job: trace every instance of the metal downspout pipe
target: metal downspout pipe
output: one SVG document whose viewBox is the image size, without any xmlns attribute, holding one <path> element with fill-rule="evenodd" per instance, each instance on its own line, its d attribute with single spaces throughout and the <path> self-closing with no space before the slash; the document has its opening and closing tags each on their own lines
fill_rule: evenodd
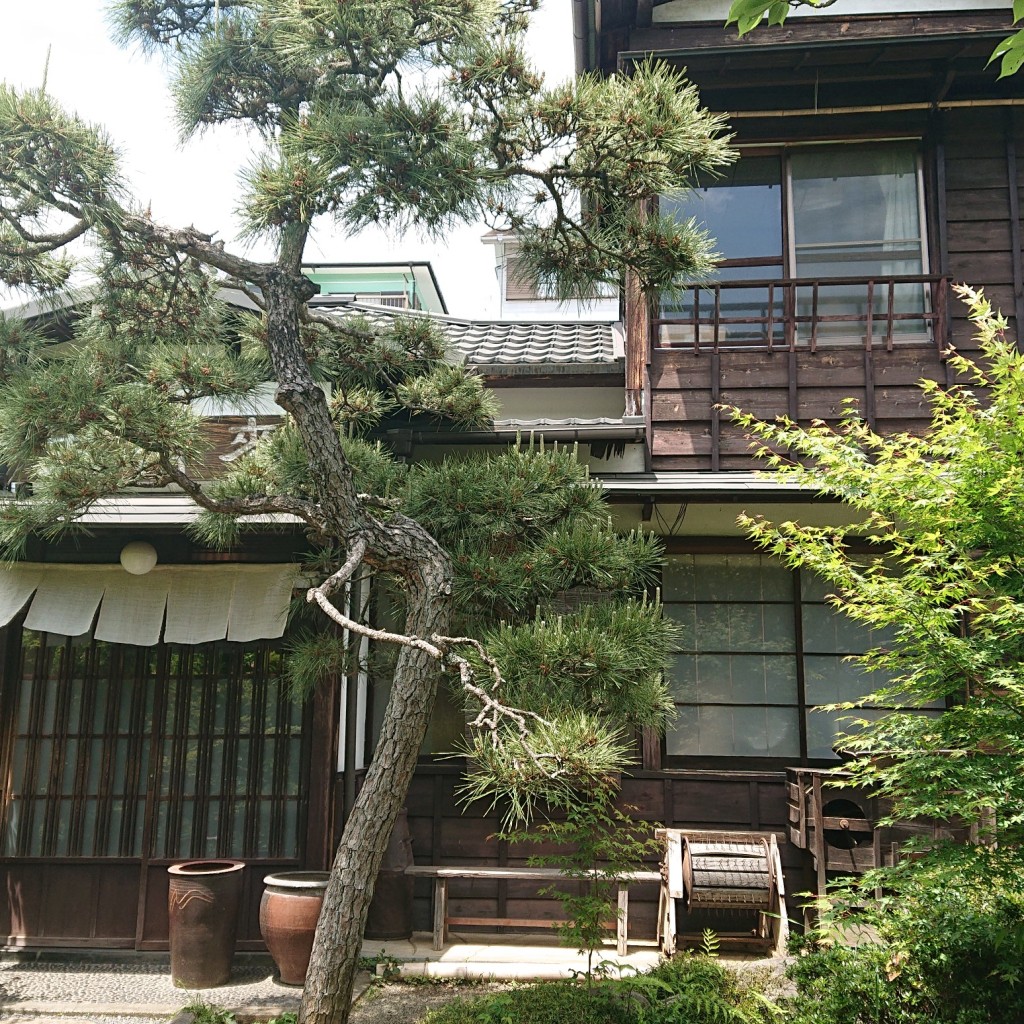
<svg viewBox="0 0 1024 1024">
<path fill-rule="evenodd" d="M 573 31 L 576 75 L 582 74 L 591 68 L 593 28 L 590 9 L 592 0 L 573 0 Z"/>
</svg>

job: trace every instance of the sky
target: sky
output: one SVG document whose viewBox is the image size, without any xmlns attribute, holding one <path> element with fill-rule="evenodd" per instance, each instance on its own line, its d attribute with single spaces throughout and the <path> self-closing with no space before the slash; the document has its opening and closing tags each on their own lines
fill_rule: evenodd
<svg viewBox="0 0 1024 1024">
<path fill-rule="evenodd" d="M 236 170 L 247 162 L 250 148 L 241 134 L 220 128 L 181 147 L 178 142 L 165 71 L 159 59 L 120 49 L 109 40 L 103 0 L 0 0 L 0 79 L 21 88 L 40 86 L 45 78 L 49 92 L 81 117 L 104 126 L 122 154 L 125 175 L 137 200 L 151 208 L 154 219 L 172 226 L 192 225 L 223 239 L 230 247 L 235 235 Z M 470 225 L 454 230 L 442 239 L 388 236 L 375 231 L 348 238 L 327 221 L 319 227 L 307 249 L 308 262 L 431 261 L 452 315 L 482 318 L 498 315 L 498 294 L 492 247 L 479 242 L 486 225 Z M 573 50 L 570 0 L 548 0 L 535 17 L 529 42 L 550 85 L 572 76 Z"/>
</svg>

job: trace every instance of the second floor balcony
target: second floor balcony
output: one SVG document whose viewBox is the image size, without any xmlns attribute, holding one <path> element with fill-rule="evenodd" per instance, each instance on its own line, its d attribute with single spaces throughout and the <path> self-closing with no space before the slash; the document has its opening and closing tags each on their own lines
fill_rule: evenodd
<svg viewBox="0 0 1024 1024">
<path fill-rule="evenodd" d="M 939 275 L 918 274 L 830 277 L 757 277 L 751 276 L 686 287 L 672 296 L 664 298 L 653 321 L 653 347 L 717 352 L 728 350 L 805 350 L 813 353 L 824 347 L 852 346 L 870 350 L 879 347 L 891 352 L 897 345 L 933 343 L 940 353 L 948 347 L 947 332 L 948 279 Z"/>
<path fill-rule="evenodd" d="M 739 278 L 683 289 L 661 303 L 651 322 L 649 429 L 653 470 L 746 471 L 767 468 L 754 456 L 750 437 L 732 421 L 728 408 L 734 407 L 768 420 L 782 415 L 799 422 L 837 422 L 853 402 L 858 414 L 878 432 L 921 432 L 930 422 L 931 409 L 919 383 L 924 378 L 945 386 L 953 382 L 946 356 L 949 346 L 949 279 L 928 273 L 881 276 Z"/>
</svg>

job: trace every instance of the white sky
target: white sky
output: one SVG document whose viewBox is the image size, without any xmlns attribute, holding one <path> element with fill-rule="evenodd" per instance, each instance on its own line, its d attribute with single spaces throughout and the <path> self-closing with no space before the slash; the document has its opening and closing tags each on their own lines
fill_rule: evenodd
<svg viewBox="0 0 1024 1024">
<path fill-rule="evenodd" d="M 247 162 L 247 145 L 240 136 L 220 128 L 182 148 L 178 144 L 161 61 L 118 49 L 108 38 L 104 0 L 0 0 L 0 78 L 19 88 L 41 85 L 50 49 L 47 85 L 52 95 L 86 119 L 104 125 L 123 153 L 125 174 L 138 200 L 151 206 L 154 219 L 175 226 L 193 225 L 231 241 L 234 235 L 235 170 Z M 387 238 L 374 232 L 348 239 L 325 221 L 306 250 L 309 262 L 347 262 L 431 260 L 450 311 L 456 316 L 479 317 L 497 316 L 498 300 L 492 248 L 478 241 L 486 229 L 482 224 L 460 228 L 442 240 Z M 570 76 L 574 65 L 570 0 L 548 0 L 536 17 L 530 34 L 535 56 L 551 85 Z"/>
</svg>

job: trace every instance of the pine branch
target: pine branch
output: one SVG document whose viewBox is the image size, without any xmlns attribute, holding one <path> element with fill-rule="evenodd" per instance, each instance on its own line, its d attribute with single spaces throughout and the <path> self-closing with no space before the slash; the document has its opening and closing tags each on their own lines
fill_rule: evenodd
<svg viewBox="0 0 1024 1024">
<path fill-rule="evenodd" d="M 86 233 L 90 228 L 89 222 L 82 220 L 64 232 L 36 234 L 28 230 L 16 216 L 0 206 L 0 216 L 28 245 L 32 251 L 24 250 L 20 255 L 35 255 L 53 251 L 71 243 Z"/>
<path fill-rule="evenodd" d="M 330 536 L 329 523 L 315 503 L 295 498 L 279 495 L 216 499 L 209 495 L 198 482 L 165 456 L 160 455 L 160 465 L 170 480 L 176 484 L 199 506 L 214 513 L 231 517 L 280 514 L 292 515 L 313 527 L 324 536 Z"/>
</svg>

